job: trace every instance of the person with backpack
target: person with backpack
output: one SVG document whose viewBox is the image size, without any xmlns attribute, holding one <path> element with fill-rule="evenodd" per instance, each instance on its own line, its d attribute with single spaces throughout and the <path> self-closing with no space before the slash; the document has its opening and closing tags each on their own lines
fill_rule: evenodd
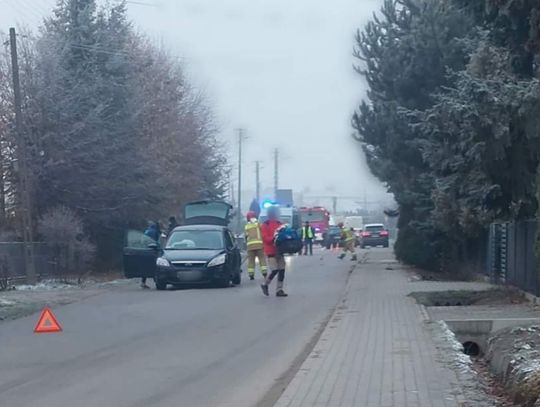
<svg viewBox="0 0 540 407">
<path fill-rule="evenodd" d="M 261 226 L 262 237 L 264 248 L 264 252 L 267 257 L 267 262 L 270 269 L 270 273 L 266 278 L 264 282 L 261 286 L 262 291 L 265 296 L 269 296 L 269 286 L 274 278 L 277 276 L 276 297 L 286 297 L 288 296 L 283 289 L 284 283 L 286 265 L 284 255 L 278 251 L 275 240 L 280 229 L 285 226 L 279 221 L 279 209 L 273 205 L 272 207 L 268 208 L 267 214 L 268 218 Z"/>
<path fill-rule="evenodd" d="M 255 276 L 256 260 L 258 258 L 261 274 L 265 280 L 267 276 L 267 269 L 266 258 L 263 249 L 263 244 L 261 228 L 257 218 L 257 214 L 253 211 L 249 211 L 247 214 L 247 219 L 248 223 L 246 224 L 244 233 L 247 247 L 247 269 L 250 280 L 254 280 Z"/>
</svg>

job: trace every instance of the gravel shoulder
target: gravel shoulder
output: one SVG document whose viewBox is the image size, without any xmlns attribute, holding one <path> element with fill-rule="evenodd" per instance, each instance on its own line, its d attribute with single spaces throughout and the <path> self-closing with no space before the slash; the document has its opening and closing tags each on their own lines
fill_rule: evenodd
<svg viewBox="0 0 540 407">
<path fill-rule="evenodd" d="M 118 289 L 135 284 L 135 281 L 125 280 L 116 280 L 104 283 L 100 282 L 87 282 L 81 285 L 65 284 L 52 281 L 43 282 L 33 286 L 26 285 L 16 286 L 12 289 L 7 291 L 0 291 L 0 322 L 13 320 L 34 314 L 42 310 L 45 306 L 52 307 L 64 305 L 80 301 L 103 293 L 111 290 Z"/>
</svg>

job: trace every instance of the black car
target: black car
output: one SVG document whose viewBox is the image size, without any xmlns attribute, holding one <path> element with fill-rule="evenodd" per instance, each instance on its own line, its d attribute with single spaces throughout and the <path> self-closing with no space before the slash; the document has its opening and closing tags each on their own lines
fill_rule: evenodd
<svg viewBox="0 0 540 407">
<path fill-rule="evenodd" d="M 127 278 L 147 277 L 154 278 L 157 290 L 164 290 L 169 285 L 178 286 L 198 284 L 210 284 L 222 287 L 227 287 L 231 284 L 241 284 L 241 253 L 233 234 L 227 227 L 231 206 L 222 202 L 200 201 L 186 205 L 184 218 L 185 224 L 174 229 L 168 238 L 164 248 L 160 248 L 157 243 L 140 232 L 136 231 L 127 232 L 126 246 L 124 250 L 124 271 Z"/>
<path fill-rule="evenodd" d="M 363 248 L 368 247 L 366 246 L 374 247 L 378 246 L 389 247 L 389 233 L 383 224 L 368 224 L 364 226 L 364 230 L 361 234 L 360 246 Z"/>
<path fill-rule="evenodd" d="M 330 226 L 324 235 L 324 245 L 327 249 L 336 248 L 339 246 L 341 239 L 341 229 L 337 226 Z"/>
</svg>

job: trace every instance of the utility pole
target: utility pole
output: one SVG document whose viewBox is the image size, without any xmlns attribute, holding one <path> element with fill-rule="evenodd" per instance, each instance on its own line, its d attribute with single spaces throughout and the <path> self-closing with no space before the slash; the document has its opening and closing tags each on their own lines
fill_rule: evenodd
<svg viewBox="0 0 540 407">
<path fill-rule="evenodd" d="M 368 204 L 367 199 L 367 194 L 365 188 L 363 192 L 364 194 L 364 209 L 367 213 L 368 211 L 368 207 L 367 209 Z"/>
<path fill-rule="evenodd" d="M 241 198 L 242 190 L 242 152 L 243 142 L 246 138 L 244 129 L 240 128 L 237 129 L 238 145 L 238 188 L 237 195 L 238 193 L 237 204 L 237 233 L 240 233 L 241 229 L 241 216 L 242 212 L 241 210 L 242 206 L 241 202 L 242 202 Z"/>
<path fill-rule="evenodd" d="M 260 161 L 257 161 L 255 162 L 256 166 L 256 199 L 259 204 L 260 204 Z"/>
<path fill-rule="evenodd" d="M 22 127 L 22 116 L 20 84 L 17 48 L 16 33 L 15 28 L 10 28 L 10 41 L 13 83 L 14 96 L 15 118 L 16 135 L 18 151 L 19 177 L 19 189 L 23 238 L 25 267 L 27 279 L 29 284 L 34 284 L 36 281 L 36 276 L 34 260 L 33 239 L 33 229 L 31 207 L 32 209 L 27 161 L 27 146 Z"/>
<path fill-rule="evenodd" d="M 333 197 L 332 198 L 333 212 L 332 212 L 335 216 L 337 213 L 337 199 L 339 199 L 335 196 Z"/>
<path fill-rule="evenodd" d="M 4 165 L 3 154 L 4 152 L 2 142 L 0 139 L 0 227 L 4 226 L 6 220 L 6 201 L 5 182 Z"/>
<path fill-rule="evenodd" d="M 276 148 L 274 151 L 274 199 L 277 199 L 277 192 L 279 188 L 279 149 Z"/>
</svg>

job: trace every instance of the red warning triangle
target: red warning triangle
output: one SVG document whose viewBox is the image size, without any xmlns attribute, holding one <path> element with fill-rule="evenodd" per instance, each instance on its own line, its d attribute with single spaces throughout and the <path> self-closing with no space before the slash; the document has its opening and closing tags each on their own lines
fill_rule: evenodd
<svg viewBox="0 0 540 407">
<path fill-rule="evenodd" d="M 33 332 L 36 333 L 49 333 L 62 332 L 62 328 L 60 324 L 59 324 L 51 310 L 47 306 L 42 312 Z"/>
</svg>

